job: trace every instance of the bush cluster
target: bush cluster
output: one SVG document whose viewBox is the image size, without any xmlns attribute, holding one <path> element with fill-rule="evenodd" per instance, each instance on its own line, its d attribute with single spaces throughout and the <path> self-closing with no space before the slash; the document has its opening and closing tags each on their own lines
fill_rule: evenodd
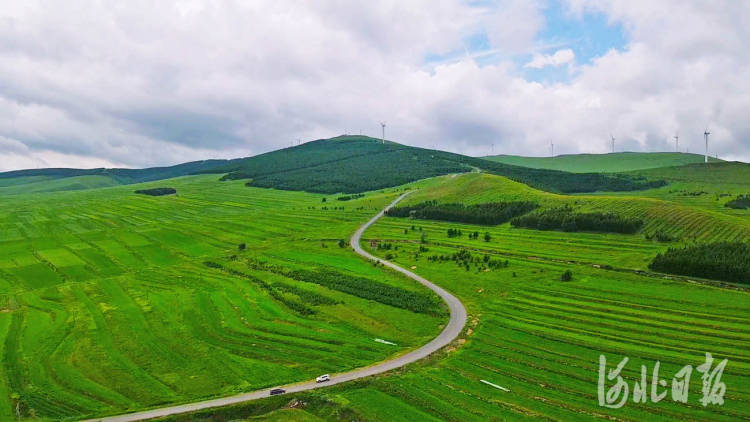
<svg viewBox="0 0 750 422">
<path fill-rule="evenodd" d="M 750 195 L 739 195 L 734 199 L 728 201 L 724 206 L 735 209 L 746 209 L 750 208 Z"/>
<path fill-rule="evenodd" d="M 449 255 L 433 255 L 428 257 L 428 261 L 440 263 L 445 262 L 454 262 L 460 267 L 462 267 L 468 271 L 469 271 L 473 265 L 479 272 L 487 269 L 496 269 L 508 267 L 510 261 L 506 260 L 492 259 L 489 255 L 485 254 L 482 256 L 478 255 L 474 255 L 465 249 L 462 249 Z"/>
<path fill-rule="evenodd" d="M 347 201 L 364 197 L 366 195 L 362 194 L 350 194 L 352 195 L 347 195 L 339 196 L 337 199 L 337 200 L 342 201 Z"/>
<path fill-rule="evenodd" d="M 152 196 L 160 196 L 173 194 L 177 193 L 176 189 L 167 187 L 160 188 L 152 188 L 148 189 L 136 190 L 135 193 L 140 194 Z"/>
</svg>

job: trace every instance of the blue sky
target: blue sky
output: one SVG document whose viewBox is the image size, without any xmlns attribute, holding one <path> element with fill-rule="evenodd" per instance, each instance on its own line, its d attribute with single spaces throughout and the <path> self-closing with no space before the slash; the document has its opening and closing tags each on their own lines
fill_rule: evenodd
<svg viewBox="0 0 750 422">
<path fill-rule="evenodd" d="M 527 80 L 545 83 L 568 82 L 572 75 L 571 68 L 567 65 L 549 66 L 539 69 L 524 67 L 537 54 L 554 54 L 557 50 L 570 49 L 575 53 L 575 61 L 571 64 L 580 66 L 590 64 L 592 60 L 605 54 L 610 50 L 624 50 L 627 44 L 626 32 L 621 22 L 611 21 L 603 12 L 587 9 L 578 14 L 571 11 L 562 2 L 555 0 L 548 0 L 543 7 L 544 24 L 537 34 L 533 47 L 529 51 L 509 53 L 492 46 L 486 30 L 482 27 L 464 38 L 464 51 L 459 50 L 444 54 L 428 54 L 425 59 L 426 65 L 431 65 L 460 60 L 468 54 L 481 66 L 492 65 L 504 60 L 511 59 L 517 66 L 522 76 Z M 492 1 L 469 2 L 474 7 L 486 9 L 503 7 Z"/>
</svg>

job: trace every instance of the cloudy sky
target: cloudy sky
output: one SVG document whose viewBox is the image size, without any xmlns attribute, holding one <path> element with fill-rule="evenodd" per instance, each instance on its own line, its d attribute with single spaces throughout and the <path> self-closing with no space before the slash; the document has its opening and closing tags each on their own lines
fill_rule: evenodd
<svg viewBox="0 0 750 422">
<path fill-rule="evenodd" d="M 557 153 L 608 152 L 610 133 L 616 137 L 616 150 L 658 151 L 675 150 L 673 135 L 679 134 L 680 151 L 703 152 L 702 132 L 707 126 L 712 133 L 710 151 L 722 158 L 750 161 L 750 1 L 731 0 L 541 0 L 453 1 L 433 0 L 325 1 L 71 1 L 0 0 L 0 170 L 43 167 L 154 166 L 210 158 L 247 156 L 287 146 L 292 143 L 347 133 L 379 135 L 381 119 L 387 122 L 387 137 L 399 142 L 474 155 L 495 153 L 547 155 L 553 142 Z"/>
</svg>

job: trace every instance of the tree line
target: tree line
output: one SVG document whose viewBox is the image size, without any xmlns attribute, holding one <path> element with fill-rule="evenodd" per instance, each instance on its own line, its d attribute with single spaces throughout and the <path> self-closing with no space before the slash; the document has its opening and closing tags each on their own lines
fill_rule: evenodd
<svg viewBox="0 0 750 422">
<path fill-rule="evenodd" d="M 570 232 L 583 231 L 604 232 L 632 234 L 637 232 L 643 225 L 643 221 L 636 218 L 626 217 L 612 213 L 582 213 L 574 212 L 570 206 L 547 209 L 511 219 L 511 226 L 543 230 L 560 230 Z"/>
<path fill-rule="evenodd" d="M 393 207 L 385 213 L 394 217 L 409 217 L 421 219 L 488 225 L 495 225 L 504 223 L 515 217 L 529 212 L 537 208 L 538 204 L 528 201 L 495 202 L 470 205 L 456 203 L 438 204 L 435 200 L 423 202 L 412 206 Z"/>
<path fill-rule="evenodd" d="M 722 242 L 717 243 L 688 246 L 681 248 L 670 248 L 666 252 L 658 254 L 648 267 L 654 271 L 740 283 L 750 283 L 750 244 L 739 242 Z"/>
</svg>

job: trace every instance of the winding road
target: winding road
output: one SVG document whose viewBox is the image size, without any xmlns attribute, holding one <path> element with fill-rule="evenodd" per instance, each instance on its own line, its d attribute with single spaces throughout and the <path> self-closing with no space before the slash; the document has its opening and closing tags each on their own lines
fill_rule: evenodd
<svg viewBox="0 0 750 422">
<path fill-rule="evenodd" d="M 378 258 L 363 250 L 360 244 L 362 234 L 391 208 L 412 192 L 408 192 L 401 195 L 387 207 L 358 229 L 351 238 L 351 244 L 355 252 L 368 259 L 378 261 L 384 265 L 415 280 L 436 293 L 446 302 L 450 311 L 450 318 L 448 323 L 440 334 L 428 343 L 420 348 L 393 359 L 344 373 L 332 375 L 330 382 L 316 383 L 314 380 L 276 387 L 285 389 L 287 394 L 322 388 L 386 372 L 420 360 L 435 352 L 452 342 L 462 331 L 467 319 L 466 311 L 463 305 L 455 296 L 424 278 L 395 264 Z M 179 405 L 120 415 L 88 420 L 93 421 L 123 422 L 138 421 L 241 403 L 269 397 L 270 389 L 264 389 L 227 397 Z"/>
</svg>

